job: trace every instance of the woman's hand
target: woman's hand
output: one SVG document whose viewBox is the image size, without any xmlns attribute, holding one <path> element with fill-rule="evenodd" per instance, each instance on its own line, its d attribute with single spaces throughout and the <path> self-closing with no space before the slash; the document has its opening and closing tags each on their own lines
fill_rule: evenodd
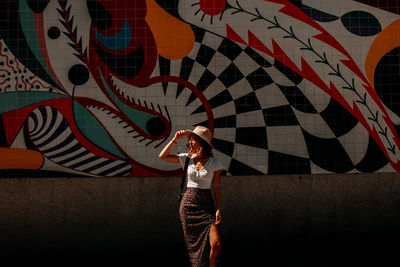
<svg viewBox="0 0 400 267">
<path fill-rule="evenodd" d="M 171 140 L 176 143 L 181 139 L 185 137 L 186 131 L 184 130 L 180 130 L 176 132 L 174 138 Z"/>
<path fill-rule="evenodd" d="M 172 155 L 170 154 L 173 147 L 178 141 L 184 137 L 185 137 L 186 131 L 184 130 L 179 130 L 181 131 L 177 131 L 171 141 L 168 142 L 168 143 L 159 154 L 159 158 L 168 162 L 175 163 L 179 163 L 179 157 L 176 155 Z"/>
<path fill-rule="evenodd" d="M 216 214 L 216 220 L 215 225 L 218 225 L 222 220 L 222 218 L 221 213 L 219 209 L 217 209 Z"/>
</svg>

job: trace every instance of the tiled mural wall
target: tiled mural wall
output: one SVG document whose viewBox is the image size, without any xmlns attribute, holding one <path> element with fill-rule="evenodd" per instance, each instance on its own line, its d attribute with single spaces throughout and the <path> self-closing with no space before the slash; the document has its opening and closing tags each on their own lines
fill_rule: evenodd
<svg viewBox="0 0 400 267">
<path fill-rule="evenodd" d="M 2 177 L 12 174 L 34 174 L 106 176 L 159 176 L 180 175 L 179 166 L 161 161 L 157 155 L 177 130 L 190 129 L 197 125 L 208 126 L 214 133 L 215 154 L 226 167 L 226 175 L 392 172 L 400 171 L 400 142 L 399 138 L 400 112 L 400 20 L 397 1 L 338 0 L 332 1 L 304 0 L 8 0 L 1 0 L 0 5 L 0 172 Z M 188 149 L 182 141 L 173 152 L 183 152 Z"/>
</svg>

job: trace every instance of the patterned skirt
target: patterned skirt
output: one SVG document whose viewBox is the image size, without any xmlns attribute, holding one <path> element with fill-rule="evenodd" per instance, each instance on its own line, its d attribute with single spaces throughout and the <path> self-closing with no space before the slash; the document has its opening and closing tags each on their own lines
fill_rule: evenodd
<svg viewBox="0 0 400 267">
<path fill-rule="evenodd" d="M 210 246 L 209 241 L 209 235 L 211 227 L 215 222 L 215 207 L 211 191 L 207 189 L 187 188 L 180 205 L 179 213 L 182 225 L 185 241 L 190 262 L 193 267 L 201 267 L 209 265 Z"/>
</svg>

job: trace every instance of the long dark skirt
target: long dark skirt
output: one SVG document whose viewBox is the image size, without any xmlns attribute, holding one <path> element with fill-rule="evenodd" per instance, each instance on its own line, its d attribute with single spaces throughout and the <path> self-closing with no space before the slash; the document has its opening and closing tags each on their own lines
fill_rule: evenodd
<svg viewBox="0 0 400 267">
<path fill-rule="evenodd" d="M 211 190 L 188 188 L 187 189 L 181 202 L 179 212 L 184 234 L 187 250 L 191 265 L 194 267 L 201 267 L 209 265 L 210 246 L 209 241 L 209 235 L 211 227 L 215 222 L 215 207 L 212 195 Z"/>
</svg>

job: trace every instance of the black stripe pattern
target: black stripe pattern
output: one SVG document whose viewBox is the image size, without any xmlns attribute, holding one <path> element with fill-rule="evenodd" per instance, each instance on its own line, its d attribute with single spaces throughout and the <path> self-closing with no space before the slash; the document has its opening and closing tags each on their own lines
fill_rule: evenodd
<svg viewBox="0 0 400 267">
<path fill-rule="evenodd" d="M 29 134 L 32 142 L 44 156 L 52 161 L 69 169 L 79 171 L 87 174 L 103 176 L 124 176 L 131 173 L 131 166 L 129 162 L 121 160 L 108 159 L 94 154 L 78 142 L 71 130 L 67 121 L 59 111 L 53 107 L 45 106 L 33 110 L 29 117 Z"/>
</svg>

